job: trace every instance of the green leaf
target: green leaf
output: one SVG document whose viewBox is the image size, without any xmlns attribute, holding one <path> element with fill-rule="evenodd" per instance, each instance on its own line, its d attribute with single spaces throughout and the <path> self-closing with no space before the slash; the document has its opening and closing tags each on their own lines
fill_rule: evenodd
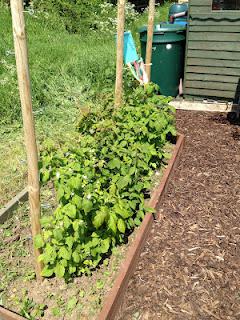
<svg viewBox="0 0 240 320">
<path fill-rule="evenodd" d="M 64 216 L 63 220 L 64 224 L 64 228 L 68 229 L 71 224 L 72 226 L 72 221 L 66 216 Z"/>
<path fill-rule="evenodd" d="M 114 160 L 109 161 L 108 166 L 110 169 L 114 169 L 117 168 L 119 169 L 121 165 L 121 161 L 117 158 L 112 159 Z"/>
<path fill-rule="evenodd" d="M 43 172 L 42 175 L 42 179 L 41 179 L 43 183 L 45 183 L 49 180 L 50 176 L 49 170 L 48 172 L 47 170 Z"/>
<path fill-rule="evenodd" d="M 65 205 L 63 209 L 64 211 L 67 215 L 69 217 L 73 219 L 76 218 L 76 206 L 70 203 L 66 204 L 68 205 Z"/>
<path fill-rule="evenodd" d="M 69 269 L 69 274 L 74 274 L 76 271 L 76 267 L 74 266 L 70 266 Z"/>
<path fill-rule="evenodd" d="M 96 214 L 93 219 L 93 224 L 96 229 L 99 229 L 103 224 L 107 215 L 106 209 L 105 208 L 101 208 L 101 210 L 97 211 Z"/>
<path fill-rule="evenodd" d="M 61 199 L 64 195 L 65 191 L 64 193 L 64 188 L 60 186 L 58 190 L 57 191 L 57 195 L 58 199 Z"/>
<path fill-rule="evenodd" d="M 103 253 L 107 253 L 110 247 L 110 238 L 108 238 L 101 241 L 101 252 Z"/>
<path fill-rule="evenodd" d="M 79 196 L 78 195 L 74 195 L 72 199 L 72 204 L 73 204 L 79 209 L 83 208 L 82 207 L 82 198 Z"/>
<path fill-rule="evenodd" d="M 58 263 L 54 269 L 54 271 L 57 277 L 59 278 L 63 278 L 65 274 L 65 267 L 59 263 Z"/>
<path fill-rule="evenodd" d="M 39 249 L 44 247 L 44 241 L 42 237 L 43 236 L 39 234 L 35 236 L 34 240 L 34 244 L 35 248 Z"/>
<path fill-rule="evenodd" d="M 113 216 L 114 215 L 110 215 L 108 222 L 108 229 L 111 230 L 115 235 L 117 231 L 117 228 L 115 220 Z"/>
<path fill-rule="evenodd" d="M 47 266 L 45 266 L 42 271 L 41 274 L 43 277 L 51 277 L 53 275 L 54 271 L 54 269 L 50 268 Z"/>
<path fill-rule="evenodd" d="M 126 175 L 128 176 L 121 176 L 117 182 L 117 186 L 119 190 L 121 190 L 125 188 L 130 182 L 131 184 L 131 180 L 130 176 Z"/>
<path fill-rule="evenodd" d="M 63 231 L 60 229 L 56 229 L 53 231 L 53 235 L 54 237 L 57 241 L 61 241 L 63 238 Z"/>
<path fill-rule="evenodd" d="M 126 229 L 126 225 L 123 219 L 118 219 L 118 221 L 117 225 L 118 229 L 121 233 L 125 234 Z"/>
<path fill-rule="evenodd" d="M 68 236 L 70 237 L 67 237 L 65 241 L 67 245 L 70 249 L 73 247 L 74 239 L 72 236 Z"/>
<path fill-rule="evenodd" d="M 83 209 L 86 214 L 90 212 L 91 211 L 93 207 L 93 203 L 89 200 L 87 199 L 83 199 L 83 201 L 82 205 Z"/>
<path fill-rule="evenodd" d="M 68 247 L 68 249 L 65 247 L 61 247 L 58 253 L 58 255 L 59 257 L 64 259 L 69 260 L 71 259 L 71 251 Z"/>
<path fill-rule="evenodd" d="M 72 255 L 73 260 L 75 263 L 79 263 L 80 261 L 80 256 L 78 252 L 76 251 L 74 251 Z"/>
</svg>

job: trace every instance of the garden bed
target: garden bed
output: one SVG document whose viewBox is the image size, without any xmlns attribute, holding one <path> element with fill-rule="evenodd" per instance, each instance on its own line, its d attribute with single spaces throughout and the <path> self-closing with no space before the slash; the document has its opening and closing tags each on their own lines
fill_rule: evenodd
<svg viewBox="0 0 240 320">
<path fill-rule="evenodd" d="M 18 311 L 22 310 L 26 312 L 25 317 L 27 318 L 29 314 L 36 314 L 35 319 L 41 318 L 44 314 L 44 319 L 59 319 L 60 315 L 64 315 L 66 319 L 96 319 L 96 315 L 102 310 L 98 319 L 112 319 L 117 311 L 129 278 L 135 267 L 139 253 L 153 222 L 153 214 L 147 214 L 141 225 L 130 237 L 128 243 L 119 247 L 114 251 L 112 256 L 93 273 L 91 277 L 84 276 L 77 278 L 67 285 L 64 281 L 56 278 L 45 280 L 39 285 L 34 279 L 33 262 L 30 254 L 32 250 L 30 242 L 30 231 L 28 217 L 28 208 L 27 204 L 23 204 L 17 211 L 14 217 L 7 221 L 1 228 L 2 237 L 1 241 L 5 241 L 5 247 L 8 247 L 7 253 L 1 250 L 2 258 L 0 267 L 5 275 L 5 281 L 6 287 L 1 290 L 8 293 L 3 300 L 3 294 L 1 303 L 10 309 Z M 176 164 L 183 145 L 183 136 L 180 136 L 174 149 L 172 157 L 162 177 L 160 183 L 152 193 L 149 205 L 152 207 L 156 207 L 164 192 L 171 174 Z M 45 190 L 44 195 L 45 201 L 42 206 L 45 211 L 52 210 L 55 204 L 52 200 L 53 196 L 49 190 Z M 12 319 L 5 313 L 5 309 L 0 309 L 0 316 L 6 317 L 2 319 Z M 14 314 L 9 313 L 13 319 L 18 319 Z M 1 280 L 2 286 L 4 286 L 4 279 Z M 21 218 L 21 228 L 19 228 L 19 222 Z"/>
<path fill-rule="evenodd" d="M 177 111 L 177 128 L 186 135 L 186 141 L 179 165 L 170 184 L 160 210 L 160 219 L 154 226 L 143 250 L 136 271 L 130 281 L 118 319 L 124 320 L 141 319 L 164 319 L 168 320 L 193 319 L 226 319 L 230 320 L 239 319 L 240 315 L 240 303 L 239 296 L 240 280 L 239 275 L 240 253 L 240 220 L 239 216 L 240 200 L 240 191 L 239 187 L 240 175 L 240 128 L 239 124 L 230 124 L 225 114 Z"/>
</svg>

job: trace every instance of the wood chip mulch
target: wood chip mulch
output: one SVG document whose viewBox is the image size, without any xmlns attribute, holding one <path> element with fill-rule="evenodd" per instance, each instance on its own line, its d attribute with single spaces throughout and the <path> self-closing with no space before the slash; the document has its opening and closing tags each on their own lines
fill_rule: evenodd
<svg viewBox="0 0 240 320">
<path fill-rule="evenodd" d="M 153 319 L 170 320 L 208 320 L 212 319 L 231 320 L 240 319 L 240 125 L 229 123 L 224 114 L 178 111 L 177 116 L 178 130 L 186 135 L 186 142 L 180 162 L 171 181 L 163 204 L 160 209 L 160 220 L 156 222 L 141 256 L 137 269 L 131 280 L 119 315 L 117 320 L 149 320 Z"/>
</svg>

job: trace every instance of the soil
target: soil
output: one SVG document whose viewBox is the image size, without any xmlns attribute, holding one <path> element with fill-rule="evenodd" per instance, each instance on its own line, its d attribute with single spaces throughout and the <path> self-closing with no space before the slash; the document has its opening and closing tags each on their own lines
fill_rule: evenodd
<svg viewBox="0 0 240 320">
<path fill-rule="evenodd" d="M 179 131 L 186 135 L 186 142 L 180 162 L 170 183 L 163 204 L 160 209 L 160 219 L 156 222 L 143 251 L 136 271 L 129 284 L 118 320 L 149 320 L 153 319 L 170 320 L 209 320 L 213 319 L 226 320 L 240 320 L 240 125 L 229 123 L 225 114 L 219 114 L 183 111 L 178 111 L 177 116 L 177 123 Z"/>
<path fill-rule="evenodd" d="M 18 313 L 31 320 L 40 319 L 54 320 L 69 319 L 91 320 L 96 319 L 97 315 L 100 311 L 106 295 L 111 288 L 116 277 L 120 266 L 127 253 L 129 247 L 135 239 L 137 228 L 128 238 L 127 243 L 114 249 L 111 256 L 103 262 L 103 264 L 89 276 L 83 276 L 75 278 L 69 283 L 57 278 L 46 279 L 41 283 L 37 282 L 35 278 L 33 253 L 31 231 L 29 217 L 29 208 L 28 203 L 20 204 L 13 217 L 0 226 L 0 304 L 9 309 Z M 41 189 L 41 199 L 42 215 L 52 214 L 57 206 L 55 193 L 53 185 L 50 183 Z M 152 189 L 159 184 L 168 161 L 162 164 L 162 168 L 156 171 L 152 181 Z M 170 159 L 173 150 L 174 144 L 168 143 L 165 147 L 165 153 L 168 153 Z"/>
</svg>

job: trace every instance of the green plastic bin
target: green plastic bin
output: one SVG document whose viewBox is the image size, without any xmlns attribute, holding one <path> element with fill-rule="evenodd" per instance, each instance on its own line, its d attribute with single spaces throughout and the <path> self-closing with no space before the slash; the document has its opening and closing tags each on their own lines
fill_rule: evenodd
<svg viewBox="0 0 240 320">
<path fill-rule="evenodd" d="M 171 96 L 175 97 L 179 94 L 179 89 L 180 79 L 183 78 L 184 70 L 185 42 L 186 44 L 186 27 L 175 24 L 162 23 L 155 26 L 154 30 L 153 41 L 152 58 L 151 77 L 151 81 L 159 85 L 161 94 L 167 96 Z M 147 37 L 147 27 L 144 27 L 139 30 L 140 35 L 141 47 L 142 56 L 145 62 L 146 53 Z"/>
</svg>

